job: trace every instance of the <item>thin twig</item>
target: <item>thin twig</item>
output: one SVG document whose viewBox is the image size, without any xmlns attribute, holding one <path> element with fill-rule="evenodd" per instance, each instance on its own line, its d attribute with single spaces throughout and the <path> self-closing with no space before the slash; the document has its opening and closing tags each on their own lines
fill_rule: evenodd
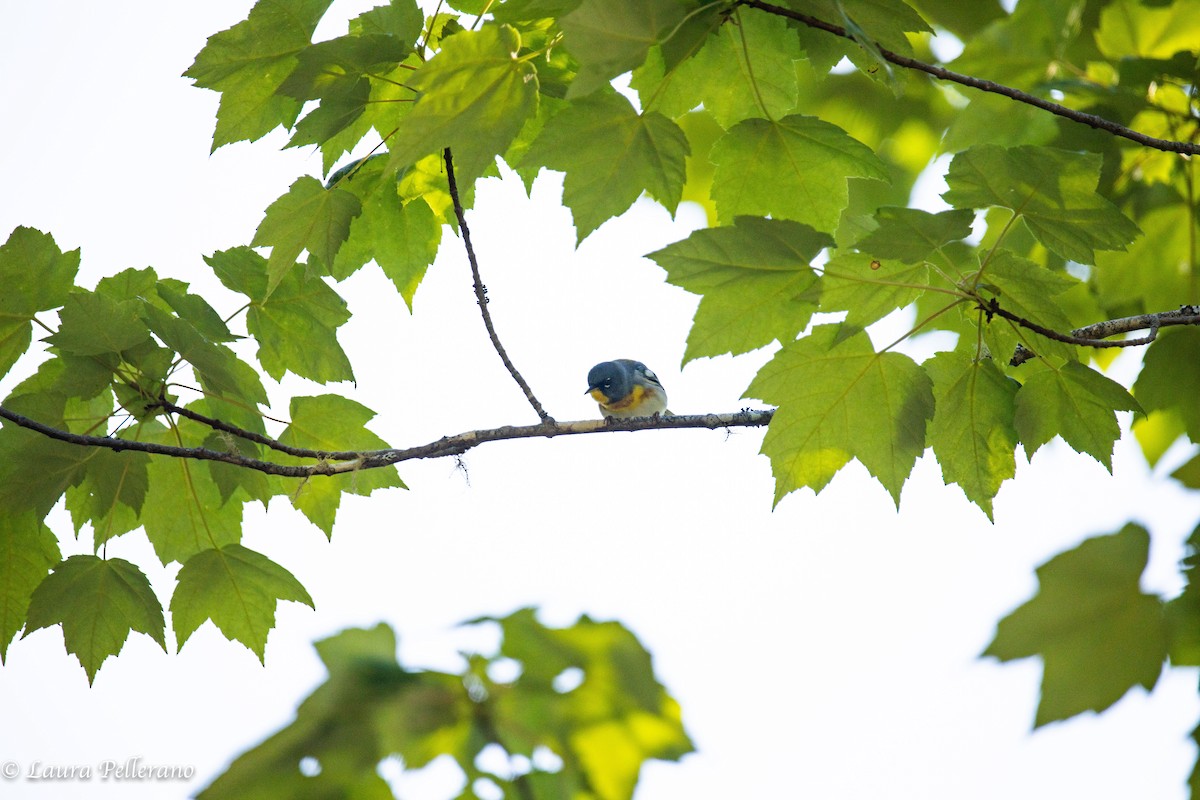
<svg viewBox="0 0 1200 800">
<path fill-rule="evenodd" d="M 474 281 L 474 290 L 488 334 L 493 346 L 510 374 L 517 383 L 539 417 L 544 422 L 552 422 L 552 418 L 544 409 L 523 377 L 515 367 L 497 336 L 488 307 L 487 291 L 481 280 L 480 270 L 471 240 L 455 177 L 451 150 L 447 147 L 444 151 L 444 159 L 446 167 L 449 190 L 453 201 L 453 205 L 466 250 Z"/>
<path fill-rule="evenodd" d="M 1149 136 L 1102 117 L 1066 107 L 1002 84 L 955 72 L 942 67 L 917 60 L 880 47 L 879 52 L 885 60 L 898 66 L 927 73 L 933 77 L 983 91 L 997 94 L 1044 110 L 1067 119 L 1100 129 L 1150 148 L 1190 155 L 1200 154 L 1200 144 L 1168 140 Z M 853 41 L 853 36 L 841 27 L 793 10 L 758 0 L 738 0 L 740 4 L 800 22 L 810 27 Z"/>
<path fill-rule="evenodd" d="M 134 451 L 177 458 L 218 461 L 253 470 L 286 477 L 307 478 L 320 475 L 337 475 L 390 466 L 410 460 L 456 456 L 487 442 L 529 438 L 551 438 L 558 436 L 624 431 L 629 432 L 659 429 L 757 427 L 766 426 L 773 416 L 773 410 L 745 410 L 733 413 L 645 417 L 625 419 L 591 420 L 560 423 L 550 420 L 531 426 L 510 426 L 465 432 L 412 448 L 327 453 L 313 465 L 288 465 L 247 457 L 238 453 L 212 450 L 207 448 L 173 446 L 111 437 L 77 434 L 50 426 L 0 406 L 0 418 L 53 439 L 80 446 L 99 447 L 117 451 Z"/>
<path fill-rule="evenodd" d="M 174 413 L 219 431 L 230 434 L 254 443 L 260 444 L 277 451 L 300 458 L 346 460 L 358 457 L 358 452 L 334 451 L 321 451 L 290 446 L 268 436 L 244 429 L 221 420 L 205 416 L 187 408 L 179 406 L 161 396 L 155 403 L 156 406 L 170 413 Z"/>
<path fill-rule="evenodd" d="M 1144 314 L 1099 322 L 1073 330 L 1067 335 L 1045 327 L 1012 313 L 1000 307 L 998 301 L 994 299 L 990 303 L 982 307 L 985 313 L 1002 317 L 1053 340 L 1069 344 L 1098 348 L 1130 347 L 1147 345 L 1154 341 L 1160 328 L 1181 325 L 1200 325 L 1200 305 L 1185 305 L 1176 310 Z M 1036 354 L 1023 345 L 1018 345 L 1009 363 L 1013 366 L 1020 366 Z M 1107 337 L 1139 330 L 1150 330 L 1146 336 L 1116 341 L 1102 341 Z"/>
</svg>

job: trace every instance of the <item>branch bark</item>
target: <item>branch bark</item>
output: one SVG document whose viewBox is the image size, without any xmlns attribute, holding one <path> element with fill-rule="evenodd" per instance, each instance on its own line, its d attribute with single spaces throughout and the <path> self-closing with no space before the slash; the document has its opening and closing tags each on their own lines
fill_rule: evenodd
<svg viewBox="0 0 1200 800">
<path fill-rule="evenodd" d="M 926 73 L 935 78 L 1006 97 L 1044 110 L 1056 115 L 1130 140 L 1144 146 L 1164 151 L 1191 155 L 1200 154 L 1200 144 L 1157 138 L 1139 132 L 1102 117 L 1072 109 L 1011 87 L 949 70 L 945 68 L 917 60 L 880 47 L 879 52 L 886 61 L 901 67 Z M 739 4 L 793 20 L 813 28 L 853 41 L 853 36 L 841 27 L 808 15 L 761 0 L 739 0 Z"/>
<path fill-rule="evenodd" d="M 773 410 L 745 410 L 733 413 L 644 417 L 626 419 L 592 420 L 559 423 L 551 419 L 536 425 L 516 426 L 470 431 L 442 438 L 427 444 L 404 449 L 389 449 L 355 452 L 331 452 L 307 451 L 317 463 L 296 465 L 283 464 L 200 447 L 189 448 L 101 436 L 77 434 L 50 426 L 0 406 L 0 418 L 53 439 L 80 446 L 105 448 L 116 451 L 134 451 L 177 458 L 216 461 L 283 477 L 308 478 L 321 475 L 338 475 L 390 466 L 409 460 L 457 456 L 487 442 L 529 438 L 551 438 L 559 436 L 624 431 L 629 432 L 661 429 L 759 427 L 767 425 L 773 416 Z"/>
<path fill-rule="evenodd" d="M 1070 334 L 1063 334 L 1016 315 L 1000 307 L 994 298 L 984 309 L 985 313 L 1002 317 L 1051 339 L 1069 344 L 1099 348 L 1129 347 L 1146 345 L 1154 341 L 1160 328 L 1181 325 L 1200 325 L 1200 305 L 1185 305 L 1176 310 L 1144 314 L 1099 322 L 1073 330 Z M 1018 345 L 1009 363 L 1013 366 L 1019 366 L 1037 354 L 1022 345 Z M 1117 341 L 1100 341 L 1107 337 L 1139 330 L 1150 330 L 1149 334 L 1142 337 Z"/>
<path fill-rule="evenodd" d="M 448 183 L 455 213 L 462 235 L 473 277 L 475 294 L 490 340 L 506 368 L 523 392 L 543 423 L 553 422 L 552 418 L 544 409 L 523 377 L 515 367 L 501 343 L 495 330 L 488 307 L 487 289 L 482 282 L 478 264 L 471 240 L 455 177 L 451 150 L 447 147 L 444 151 L 444 161 L 446 166 Z"/>
</svg>

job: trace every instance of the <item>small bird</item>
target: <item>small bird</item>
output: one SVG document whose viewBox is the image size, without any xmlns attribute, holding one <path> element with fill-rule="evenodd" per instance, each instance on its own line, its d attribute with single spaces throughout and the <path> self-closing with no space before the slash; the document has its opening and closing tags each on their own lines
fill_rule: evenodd
<svg viewBox="0 0 1200 800">
<path fill-rule="evenodd" d="M 598 364 L 589 371 L 587 393 L 598 402 L 602 414 L 607 418 L 629 418 L 671 413 L 667 409 L 667 395 L 657 376 L 641 362 L 629 359 L 618 359 Z"/>
</svg>

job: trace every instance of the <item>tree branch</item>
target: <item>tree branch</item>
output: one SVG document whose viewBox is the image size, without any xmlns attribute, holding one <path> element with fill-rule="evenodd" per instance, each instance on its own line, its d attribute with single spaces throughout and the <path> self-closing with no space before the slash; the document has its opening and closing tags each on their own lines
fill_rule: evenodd
<svg viewBox="0 0 1200 800">
<path fill-rule="evenodd" d="M 510 374 L 517 383 L 540 418 L 544 423 L 553 421 L 533 393 L 532 389 L 515 367 L 498 338 L 488 308 L 487 291 L 481 280 L 480 271 L 471 240 L 455 177 L 451 151 L 448 146 L 444 151 L 444 159 L 447 171 L 447 177 L 456 217 L 459 224 L 474 280 L 474 290 L 489 337 L 496 351 Z"/>
<path fill-rule="evenodd" d="M 1000 307 L 997 300 L 993 299 L 989 304 L 982 306 L 986 314 L 999 316 L 1054 340 L 1069 344 L 1098 348 L 1129 347 L 1146 345 L 1154 341 L 1160 328 L 1181 325 L 1200 325 L 1200 305 L 1185 305 L 1176 310 L 1144 314 L 1099 322 L 1074 330 L 1069 334 L 1063 334 L 1016 315 Z M 1009 363 L 1013 366 L 1019 366 L 1035 356 L 1034 352 L 1019 344 Z M 1100 341 L 1104 338 L 1139 330 L 1150 330 L 1149 334 L 1142 337 L 1117 341 Z"/>
<path fill-rule="evenodd" d="M 926 63 L 879 47 L 878 51 L 885 60 L 898 66 L 926 73 L 938 79 L 955 83 L 982 91 L 998 94 L 1044 110 L 1067 119 L 1123 137 L 1144 146 L 1165 151 L 1191 155 L 1200 154 L 1200 144 L 1168 140 L 1149 136 L 1102 117 L 1073 109 L 998 83 L 955 72 L 939 66 Z M 791 19 L 816 29 L 853 41 L 853 36 L 841 27 L 793 10 L 758 0 L 739 0 L 739 4 Z"/>
<path fill-rule="evenodd" d="M 101 436 L 78 434 L 48 426 L 0 405 L 0 418 L 53 439 L 80 446 L 105 448 L 116 451 L 133 451 L 178 458 L 218 461 L 253 470 L 286 477 L 307 478 L 320 475 L 337 475 L 390 466 L 404 461 L 460 455 L 486 442 L 530 438 L 551 438 L 558 436 L 622 431 L 631 432 L 657 429 L 759 427 L 767 425 L 773 416 L 773 410 L 744 410 L 737 413 L 646 417 L 626 419 L 593 420 L 559 423 L 552 420 L 529 426 L 505 426 L 500 428 L 471 431 L 443 438 L 427 444 L 404 449 L 389 449 L 354 452 L 311 452 L 318 463 L 305 465 L 288 465 L 243 456 L 239 453 L 218 451 L 200 447 L 190 448 Z"/>
<path fill-rule="evenodd" d="M 356 458 L 358 454 L 341 451 L 321 451 L 290 446 L 270 437 L 232 425 L 221 420 L 205 416 L 194 411 L 177 405 L 160 396 L 154 405 L 170 413 L 176 414 L 214 429 L 267 447 L 286 454 L 302 458 L 339 460 Z"/>
</svg>

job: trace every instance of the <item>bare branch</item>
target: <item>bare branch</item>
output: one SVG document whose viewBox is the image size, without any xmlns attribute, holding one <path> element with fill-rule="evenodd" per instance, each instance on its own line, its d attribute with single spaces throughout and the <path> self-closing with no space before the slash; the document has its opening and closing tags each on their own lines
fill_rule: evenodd
<svg viewBox="0 0 1200 800">
<path fill-rule="evenodd" d="M 49 426 L 0 406 L 0 417 L 28 429 L 53 439 L 80 446 L 99 447 L 119 452 L 132 451 L 197 460 L 219 461 L 267 473 L 289 477 L 307 477 L 320 474 L 335 474 L 344 470 L 337 469 L 341 464 L 320 463 L 312 465 L 284 465 L 246 457 L 237 453 L 217 451 L 200 447 L 190 448 L 124 439 L 114 437 L 77 434 Z"/>
<path fill-rule="evenodd" d="M 1185 305 L 1176 310 L 1144 314 L 1099 322 L 1073 330 L 1070 334 L 1063 334 L 1052 330 L 1000 308 L 998 302 L 994 298 L 989 305 L 983 306 L 985 313 L 997 315 L 1054 340 L 1070 344 L 1099 348 L 1144 346 L 1154 341 L 1160 328 L 1181 325 L 1200 325 L 1200 305 Z M 1013 366 L 1019 366 L 1034 357 L 1035 353 L 1019 344 L 1009 363 Z M 1149 334 L 1138 338 L 1115 341 L 1101 341 L 1107 337 L 1139 330 L 1150 330 Z"/>
<path fill-rule="evenodd" d="M 616 420 L 593 420 L 559 423 L 552 420 L 529 426 L 510 426 L 466 432 L 407 449 L 390 449 L 355 452 L 338 451 L 310 456 L 318 463 L 303 465 L 288 465 L 247 457 L 238 453 L 218 451 L 200 447 L 181 447 L 102 436 L 78 434 L 48 426 L 0 405 L 0 418 L 53 439 L 81 446 L 105 448 L 116 451 L 134 451 L 177 458 L 218 461 L 253 470 L 286 477 L 307 478 L 320 475 L 337 475 L 390 466 L 409 460 L 458 456 L 486 442 L 528 438 L 551 438 L 558 436 L 611 432 L 690 428 L 725 429 L 736 427 L 758 427 L 768 425 L 774 412 L 770 410 L 744 410 L 736 413 L 645 417 Z"/>
<path fill-rule="evenodd" d="M 456 217 L 459 224 L 474 280 L 474 290 L 488 334 L 493 346 L 510 374 L 517 383 L 540 418 L 544 423 L 553 421 L 533 393 L 532 389 L 515 367 L 501 343 L 495 330 L 488 307 L 487 291 L 481 280 L 480 270 L 471 240 L 455 177 L 451 150 L 447 147 L 444 151 L 444 159 L 447 171 L 447 177 Z"/>
<path fill-rule="evenodd" d="M 1064 118 L 1128 139 L 1144 146 L 1164 151 L 1191 155 L 1200 154 L 1200 144 L 1162 139 L 1149 136 L 1099 116 L 1075 110 L 1008 86 L 962 74 L 881 48 L 877 49 L 885 60 L 898 66 L 926 73 L 936 78 L 990 93 L 994 93 L 1044 110 Z M 810 27 L 847 39 L 854 39 L 844 28 L 793 10 L 758 0 L 738 0 L 740 4 L 800 22 Z"/>
</svg>

